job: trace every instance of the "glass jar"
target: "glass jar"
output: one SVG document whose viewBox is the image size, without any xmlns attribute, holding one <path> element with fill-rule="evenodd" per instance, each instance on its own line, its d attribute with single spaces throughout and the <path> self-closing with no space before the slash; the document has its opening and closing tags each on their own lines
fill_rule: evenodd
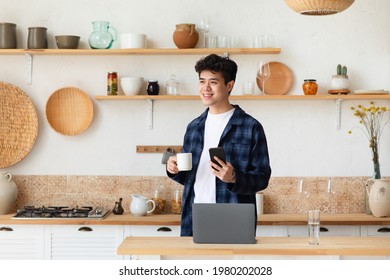
<svg viewBox="0 0 390 280">
<path fill-rule="evenodd" d="M 182 196 L 182 189 L 178 187 L 173 192 L 173 194 L 171 202 L 171 213 L 174 214 L 181 214 L 181 210 Z"/>
<path fill-rule="evenodd" d="M 166 83 L 166 94 L 169 95 L 178 95 L 178 86 L 180 84 L 176 81 L 176 77 L 173 73 L 170 77 L 170 78 Z"/>
<path fill-rule="evenodd" d="M 162 186 L 157 186 L 154 190 L 152 199 L 155 203 L 155 209 L 153 212 L 153 214 L 162 214 L 166 213 L 166 192 L 164 187 Z"/>
<path fill-rule="evenodd" d="M 317 92 L 318 88 L 318 84 L 317 84 L 315 79 L 306 79 L 303 84 L 302 87 L 303 91 L 305 95 L 315 95 Z"/>
<path fill-rule="evenodd" d="M 147 91 L 148 95 L 158 95 L 159 93 L 159 85 L 157 80 L 149 80 L 148 82 Z"/>
</svg>

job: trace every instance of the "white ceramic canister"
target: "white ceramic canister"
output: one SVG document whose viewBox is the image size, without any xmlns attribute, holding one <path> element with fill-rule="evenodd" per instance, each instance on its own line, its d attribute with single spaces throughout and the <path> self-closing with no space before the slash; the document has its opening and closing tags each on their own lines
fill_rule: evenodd
<svg viewBox="0 0 390 280">
<path fill-rule="evenodd" d="M 0 175 L 0 215 L 7 214 L 11 211 L 13 205 L 15 204 L 17 196 L 17 187 L 15 183 L 12 179 L 12 175 L 10 173 L 6 172 L 1 172 Z"/>
</svg>

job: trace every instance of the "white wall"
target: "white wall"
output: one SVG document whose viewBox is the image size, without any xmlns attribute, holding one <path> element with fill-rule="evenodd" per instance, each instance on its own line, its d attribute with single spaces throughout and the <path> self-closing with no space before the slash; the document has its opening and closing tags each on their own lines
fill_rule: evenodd
<svg viewBox="0 0 390 280">
<path fill-rule="evenodd" d="M 92 20 L 108 20 L 120 33 L 129 32 L 146 33 L 149 39 L 149 47 L 164 48 L 176 48 L 171 38 L 176 24 L 187 22 L 198 23 L 202 16 L 210 17 L 212 34 L 236 35 L 241 38 L 243 47 L 250 47 L 252 37 L 261 33 L 275 35 L 282 52 L 278 55 L 264 55 L 265 59 L 283 62 L 290 67 L 294 75 L 293 87 L 288 94 L 302 94 L 301 86 L 303 79 L 314 78 L 318 81 L 321 93 L 326 93 L 337 64 L 348 65 L 351 89 L 390 89 L 390 39 L 388 29 L 390 25 L 390 0 L 358 0 L 346 11 L 338 15 L 319 17 L 300 16 L 289 9 L 282 0 L 273 1 L 267 0 L 185 0 L 140 0 L 136 1 L 116 0 L 27 0 L 9 1 L 1 0 L 0 21 L 17 23 L 18 48 L 26 48 L 27 28 L 31 26 L 47 26 L 50 48 L 56 48 L 53 36 L 61 34 L 76 34 L 81 36 L 81 47 L 88 48 L 87 39 L 92 30 Z M 122 175 L 165 175 L 160 154 L 136 154 L 136 145 L 180 145 L 187 123 L 206 109 L 199 101 L 155 101 L 154 106 L 154 129 L 150 130 L 146 128 L 147 101 L 96 101 L 93 96 L 105 94 L 107 71 L 117 71 L 120 76 L 135 75 L 158 80 L 162 86 L 173 72 L 180 81 L 183 94 L 197 94 L 197 76 L 192 67 L 201 56 L 34 56 L 33 85 L 27 85 L 27 65 L 25 56 L 2 56 L 0 58 L 0 80 L 17 85 L 29 95 L 36 107 L 39 117 L 39 136 L 30 154 L 22 161 L 5 169 L 13 174 Z M 373 173 L 367 138 L 359 131 L 349 136 L 346 132 L 358 123 L 349 108 L 353 105 L 367 102 L 343 101 L 342 106 L 342 118 L 341 129 L 336 129 L 335 101 L 238 101 L 241 107 L 261 121 L 266 131 L 274 176 L 369 176 Z M 45 118 L 45 104 L 50 95 L 56 90 L 66 86 L 76 86 L 88 93 L 93 100 L 95 112 L 94 120 L 90 128 L 79 136 L 62 136 L 51 129 Z M 231 57 L 240 65 L 234 94 L 239 94 L 242 81 L 253 80 L 259 55 L 235 55 Z M 390 176 L 389 128 L 382 137 L 381 155 L 382 175 Z M 389 105 L 388 101 L 378 101 L 377 104 Z"/>
</svg>

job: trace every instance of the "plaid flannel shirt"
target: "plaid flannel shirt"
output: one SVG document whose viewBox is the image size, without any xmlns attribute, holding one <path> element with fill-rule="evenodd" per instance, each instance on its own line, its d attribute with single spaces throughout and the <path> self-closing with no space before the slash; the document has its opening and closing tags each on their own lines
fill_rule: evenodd
<svg viewBox="0 0 390 280">
<path fill-rule="evenodd" d="M 252 203 L 256 205 L 255 193 L 267 187 L 271 173 L 266 137 L 262 125 L 255 119 L 243 111 L 238 105 L 234 105 L 235 109 L 234 113 L 224 130 L 219 141 L 219 147 L 225 148 L 226 160 L 231 163 L 235 171 L 236 183 L 226 183 L 216 178 L 216 203 Z M 184 185 L 182 201 L 181 228 L 181 236 L 192 236 L 192 206 L 194 199 L 194 185 L 199 162 L 203 148 L 205 123 L 208 112 L 208 108 L 204 113 L 194 120 L 188 125 L 184 138 L 183 148 L 182 152 L 192 153 L 192 165 L 193 167 L 191 171 L 182 171 L 175 175 L 167 172 L 167 175 L 177 182 Z"/>
</svg>

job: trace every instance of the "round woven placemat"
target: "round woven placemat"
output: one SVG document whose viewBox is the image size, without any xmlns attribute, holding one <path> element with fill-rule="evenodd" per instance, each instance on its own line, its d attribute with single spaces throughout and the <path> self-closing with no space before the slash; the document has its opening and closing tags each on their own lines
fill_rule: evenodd
<svg viewBox="0 0 390 280">
<path fill-rule="evenodd" d="M 73 136 L 81 133 L 89 127 L 93 118 L 93 105 L 88 95 L 78 88 L 72 87 L 65 87 L 54 92 L 49 98 L 46 104 L 46 117 L 51 127 L 57 132 L 63 135 Z"/>
<path fill-rule="evenodd" d="M 0 168 L 4 168 L 12 165 L 24 159 L 31 150 L 37 137 L 38 131 L 38 120 L 37 113 L 33 104 L 29 97 L 19 88 L 11 84 L 0 82 Z"/>
</svg>

